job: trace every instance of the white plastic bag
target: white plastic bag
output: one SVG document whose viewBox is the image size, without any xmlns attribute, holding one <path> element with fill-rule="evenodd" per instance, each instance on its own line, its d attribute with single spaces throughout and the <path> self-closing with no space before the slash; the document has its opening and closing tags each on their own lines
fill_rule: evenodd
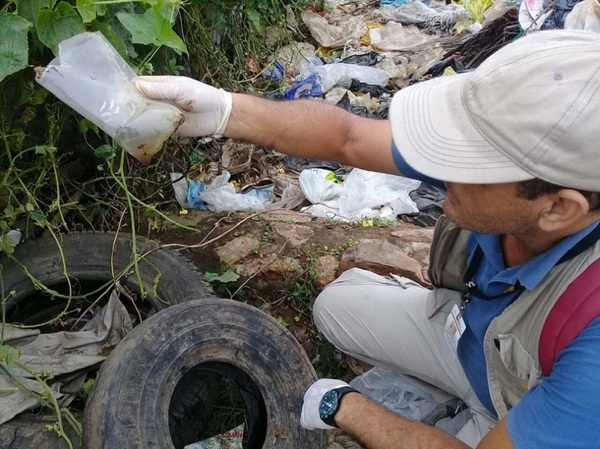
<svg viewBox="0 0 600 449">
<path fill-rule="evenodd" d="M 575 5 L 565 18 L 564 29 L 577 29 L 600 33 L 600 2 L 597 0 L 584 0 Z"/>
<path fill-rule="evenodd" d="M 435 408 L 437 403 L 434 397 L 428 392 L 418 387 L 417 384 L 408 377 L 382 368 L 374 368 L 350 381 L 350 385 L 368 397 L 382 405 L 385 408 L 404 417 L 417 421 L 423 421 Z"/>
<path fill-rule="evenodd" d="M 219 212 L 251 209 L 260 210 L 266 209 L 271 202 L 273 196 L 260 195 L 253 191 L 245 193 L 237 193 L 233 184 L 229 183 L 230 173 L 224 170 L 221 175 L 218 176 L 202 191 L 197 192 L 197 197 L 206 203 L 206 208 L 212 211 Z"/>
<path fill-rule="evenodd" d="M 166 103 L 147 99 L 135 87 L 136 74 L 121 57 L 100 32 L 89 32 L 74 36 L 60 43 L 59 48 L 59 56 L 50 62 L 46 68 L 39 72 L 36 81 L 79 113 L 102 129 L 112 137 L 132 155 L 143 163 L 148 163 L 153 155 L 160 150 L 164 141 L 184 122 L 184 116 L 176 107 Z"/>
<path fill-rule="evenodd" d="M 389 22 L 385 25 L 380 27 L 370 29 L 370 37 L 372 46 L 377 49 L 385 51 L 417 51 L 437 42 L 439 38 L 435 36 L 428 35 L 422 32 L 417 28 L 413 26 L 404 27 L 401 23 L 395 22 Z"/>
<path fill-rule="evenodd" d="M 328 170 L 315 168 L 316 169 L 306 169 L 301 172 L 299 176 L 299 180 L 301 189 L 304 194 L 309 201 L 314 204 L 323 203 L 337 199 L 341 195 L 342 185 L 338 181 L 334 173 Z"/>
<path fill-rule="evenodd" d="M 421 182 L 407 178 L 354 168 L 341 185 L 335 182 L 335 176 L 333 172 L 321 169 L 308 169 L 301 172 L 299 179 L 302 191 L 313 205 L 302 210 L 310 211 L 315 216 L 346 221 L 354 221 L 376 217 L 387 218 L 391 217 L 390 208 L 395 215 L 418 212 L 417 206 L 409 196 L 410 192 L 418 188 Z"/>
<path fill-rule="evenodd" d="M 544 0 L 522 0 L 519 9 L 518 20 L 522 29 L 527 32 L 528 31 L 539 30 L 549 15 L 554 11 L 551 7 L 548 11 L 544 10 Z"/>
<path fill-rule="evenodd" d="M 336 63 L 324 64 L 317 56 L 305 58 L 307 59 L 301 63 L 301 78 L 307 78 L 310 74 L 315 74 L 319 75 L 321 87 L 323 92 L 329 92 L 335 85 L 347 87 L 351 85 L 352 79 L 356 79 L 362 83 L 384 87 L 386 86 L 389 80 L 389 76 L 386 71 L 373 67 L 354 64 L 340 63 Z"/>
<path fill-rule="evenodd" d="M 364 21 L 361 17 L 355 16 L 350 16 L 341 18 L 338 24 L 334 25 L 329 23 L 327 19 L 312 11 L 304 11 L 301 16 L 303 21 L 309 29 L 313 37 L 321 46 L 329 48 L 338 48 L 357 44 L 367 29 Z"/>
<path fill-rule="evenodd" d="M 405 177 L 363 170 L 354 168 L 345 180 L 342 192 L 338 201 L 341 216 L 352 216 L 357 211 L 389 204 L 396 215 L 407 213 L 417 213 L 418 209 L 408 194 L 419 187 L 421 182 Z"/>
</svg>

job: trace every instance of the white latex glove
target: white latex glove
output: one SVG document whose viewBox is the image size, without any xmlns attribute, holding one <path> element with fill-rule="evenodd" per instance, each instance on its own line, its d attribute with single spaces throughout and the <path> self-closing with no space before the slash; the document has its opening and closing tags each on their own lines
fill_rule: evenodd
<svg viewBox="0 0 600 449">
<path fill-rule="evenodd" d="M 225 91 L 187 77 L 175 76 L 140 76 L 136 83 L 138 90 L 146 97 L 157 100 L 166 100 L 182 110 L 185 116 L 185 121 L 177 130 L 175 134 L 180 136 L 191 137 L 223 134 L 227 126 L 232 107 L 232 94 Z"/>
<path fill-rule="evenodd" d="M 340 380 L 323 378 L 318 380 L 309 387 L 304 396 L 304 400 L 301 415 L 301 425 L 305 428 L 310 430 L 317 429 L 334 429 L 335 427 L 326 424 L 320 419 L 319 407 L 322 399 L 325 393 L 333 389 L 344 386 L 350 385 Z"/>
</svg>

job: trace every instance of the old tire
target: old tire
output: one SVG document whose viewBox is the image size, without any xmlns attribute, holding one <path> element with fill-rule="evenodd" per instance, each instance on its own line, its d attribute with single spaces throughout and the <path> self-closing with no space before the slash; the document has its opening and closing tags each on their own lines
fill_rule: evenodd
<svg viewBox="0 0 600 449">
<path fill-rule="evenodd" d="M 121 280 L 121 284 L 139 298 L 143 286 L 146 296 L 135 306 L 123 300 L 124 305 L 133 307 L 132 314 L 137 315 L 139 310 L 146 311 L 145 315 L 150 315 L 172 304 L 182 302 L 192 298 L 213 297 L 212 289 L 191 262 L 177 252 L 158 248 L 158 243 L 144 238 L 136 238 L 138 254 L 143 254 L 150 250 L 154 250 L 138 262 L 141 282 L 131 269 Z M 131 235 L 121 234 L 115 239 L 115 234 L 93 233 L 78 233 L 60 236 L 60 241 L 70 279 L 76 294 L 88 294 L 113 279 L 112 272 L 119 273 L 130 264 L 133 251 Z M 33 325 L 44 321 L 55 311 L 59 313 L 67 302 L 41 292 L 18 264 L 5 255 L 0 258 L 0 266 L 4 295 L 7 299 L 7 321 Z M 28 270 L 32 277 L 46 286 L 64 294 L 68 291 L 66 279 L 63 273 L 60 251 L 54 239 L 42 238 L 29 241 L 17 247 L 13 256 Z M 90 298 L 83 303 L 91 303 L 94 298 Z M 86 304 L 79 304 L 80 308 Z"/>
<path fill-rule="evenodd" d="M 317 378 L 314 370 L 302 348 L 290 333 L 271 317 L 259 310 L 243 303 L 222 299 L 213 299 L 179 304 L 158 313 L 133 330 L 114 350 L 102 367 L 84 413 L 84 439 L 86 449 L 106 449 L 118 447 L 122 449 L 178 449 L 195 441 L 184 441 L 177 435 L 173 435 L 171 426 L 173 401 L 182 396 L 181 389 L 190 378 L 207 378 L 209 383 L 215 373 L 236 383 L 251 415 L 249 425 L 251 434 L 247 447 L 251 449 L 265 448 L 284 449 L 321 449 L 324 444 L 323 432 L 304 430 L 299 423 L 303 395 L 306 388 Z"/>
<path fill-rule="evenodd" d="M 100 286 L 109 285 L 113 278 L 113 271 L 118 274 L 129 265 L 133 251 L 131 235 L 108 233 L 78 233 L 60 237 L 60 251 L 54 239 L 41 238 L 29 241 L 17 247 L 14 254 L 15 261 L 5 255 L 0 256 L 0 273 L 6 305 L 7 322 L 15 322 L 31 325 L 46 322 L 65 309 L 66 300 L 41 292 L 26 274 L 24 267 L 36 281 L 65 295 L 68 290 L 62 267 L 61 250 L 75 295 L 88 295 L 83 299 L 73 299 L 68 310 L 83 310 L 97 299 L 98 295 L 93 293 Z M 158 248 L 159 243 L 139 237 L 136 241 L 138 254 L 150 253 L 139 261 L 141 285 L 147 296 L 142 299 L 139 280 L 133 272 L 127 273 L 119 282 L 138 299 L 135 306 L 126 297 L 121 300 L 135 320 L 139 313 L 145 318 L 170 305 L 183 302 L 193 298 L 214 298 L 212 289 L 191 262 L 177 252 Z M 66 442 L 53 433 L 44 430 L 47 423 L 44 417 L 28 413 L 24 413 L 0 426 L 0 435 L 12 434 L 11 449 L 32 449 L 40 447 L 66 447 Z M 195 402 L 187 402 L 183 396 L 178 402 L 179 425 L 186 426 L 188 410 L 193 409 Z M 190 387 L 196 391 L 201 390 L 207 382 L 192 382 Z M 208 402 L 214 395 L 203 390 L 201 397 Z M 71 438 L 76 447 L 81 447 L 76 438 Z M 108 300 L 108 295 L 104 295 L 99 305 Z M 46 331 L 60 330 L 46 325 Z"/>
</svg>

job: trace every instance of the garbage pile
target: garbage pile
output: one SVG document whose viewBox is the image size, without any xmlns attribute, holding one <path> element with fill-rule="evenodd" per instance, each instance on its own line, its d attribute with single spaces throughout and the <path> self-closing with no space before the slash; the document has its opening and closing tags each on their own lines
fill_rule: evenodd
<svg viewBox="0 0 600 449">
<path fill-rule="evenodd" d="M 264 78 L 280 86 L 268 96 L 279 99 L 309 98 L 334 104 L 360 116 L 386 119 L 391 98 L 397 90 L 433 77 L 446 76 L 474 69 L 488 56 L 509 42 L 527 33 L 553 28 L 577 28 L 600 32 L 600 3 L 596 0 L 465 0 L 454 3 L 432 0 L 384 0 L 376 2 L 325 0 L 321 10 L 309 9 L 302 13 L 301 20 L 310 32 L 309 39 L 279 49 L 263 73 Z M 402 181 L 329 162 L 305 160 L 284 156 L 269 150 L 227 141 L 220 164 L 194 166 L 187 174 L 175 173 L 171 174 L 178 201 L 183 211 L 192 208 L 224 211 L 281 207 L 306 210 L 317 216 L 349 221 L 378 217 L 393 220 L 400 217 L 419 224 L 433 224 L 441 211 L 442 192 L 414 181 Z M 356 192 L 356 182 L 360 183 L 360 196 Z"/>
</svg>

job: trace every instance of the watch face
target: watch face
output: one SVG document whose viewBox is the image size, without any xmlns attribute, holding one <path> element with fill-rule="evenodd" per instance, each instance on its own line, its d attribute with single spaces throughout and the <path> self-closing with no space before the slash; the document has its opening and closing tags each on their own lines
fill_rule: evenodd
<svg viewBox="0 0 600 449">
<path fill-rule="evenodd" d="M 325 419 L 333 415 L 337 411 L 338 407 L 339 395 L 336 390 L 331 390 L 326 393 L 321 400 L 319 411 L 321 419 Z"/>
</svg>

